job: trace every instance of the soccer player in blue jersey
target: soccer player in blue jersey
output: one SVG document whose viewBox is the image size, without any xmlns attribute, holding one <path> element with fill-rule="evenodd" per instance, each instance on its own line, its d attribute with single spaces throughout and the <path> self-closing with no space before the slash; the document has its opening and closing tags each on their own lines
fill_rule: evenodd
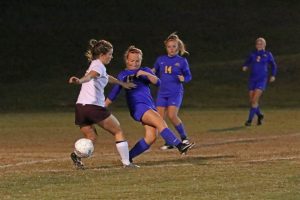
<svg viewBox="0 0 300 200">
<path fill-rule="evenodd" d="M 165 119 L 166 114 L 179 134 L 181 138 L 182 142 L 188 144 L 189 142 L 182 120 L 178 117 L 178 113 L 183 99 L 183 84 L 189 82 L 192 78 L 187 59 L 181 56 L 188 53 L 185 49 L 185 45 L 176 33 L 171 33 L 164 42 L 167 53 L 168 54 L 158 57 L 154 65 L 153 71 L 160 78 L 161 82 L 158 92 L 157 96 L 156 105 L 158 112 Z M 162 150 L 171 149 L 174 147 L 167 144 L 161 147 Z"/>
<path fill-rule="evenodd" d="M 245 124 L 247 126 L 251 126 L 252 120 L 256 114 L 258 118 L 257 125 L 261 125 L 264 118 L 264 116 L 261 111 L 259 105 L 259 101 L 261 96 L 266 88 L 267 82 L 274 82 L 277 71 L 277 66 L 275 62 L 274 58 L 271 52 L 265 50 L 266 46 L 266 40 L 261 37 L 256 39 L 256 50 L 251 53 L 246 60 L 242 69 L 244 71 L 250 70 L 250 74 L 248 86 L 249 92 L 249 98 L 251 106 L 248 119 Z M 268 68 L 271 65 L 271 75 L 269 79 Z"/>
<path fill-rule="evenodd" d="M 134 46 L 130 46 L 125 53 L 124 57 L 126 64 L 126 69 L 120 72 L 117 78 L 125 82 L 130 82 L 136 84 L 136 88 L 129 90 L 126 89 L 126 98 L 128 107 L 131 115 L 136 121 L 141 122 L 145 129 L 145 137 L 139 140 L 135 145 L 130 151 L 130 160 L 131 160 L 145 151 L 154 143 L 156 139 L 156 135 L 157 131 L 169 145 L 176 146 L 181 154 L 185 154 L 194 144 L 193 143 L 185 144 L 180 141 L 172 132 L 168 127 L 164 120 L 157 112 L 151 95 L 149 86 L 150 84 L 159 85 L 160 81 L 158 77 L 156 77 L 150 68 L 146 67 L 141 67 L 142 57 L 142 51 Z M 123 87 L 115 86 L 107 97 L 105 105 L 108 106 L 116 99 L 122 88 Z"/>
</svg>

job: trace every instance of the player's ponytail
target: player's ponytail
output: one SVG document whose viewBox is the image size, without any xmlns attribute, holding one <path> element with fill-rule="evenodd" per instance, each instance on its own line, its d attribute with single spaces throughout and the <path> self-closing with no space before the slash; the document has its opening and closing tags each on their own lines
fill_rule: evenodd
<svg viewBox="0 0 300 200">
<path fill-rule="evenodd" d="M 166 46 L 169 41 L 176 41 L 178 45 L 178 51 L 181 56 L 186 54 L 189 55 L 189 53 L 186 49 L 184 42 L 180 39 L 176 32 L 174 32 L 170 34 L 164 42 L 165 46 Z"/>
<path fill-rule="evenodd" d="M 94 39 L 92 39 L 89 41 L 89 45 L 87 50 L 85 54 L 89 62 L 90 62 L 98 58 L 101 54 L 105 54 L 109 52 L 113 47 L 111 43 L 105 40 L 100 40 L 98 41 Z"/>
<path fill-rule="evenodd" d="M 128 59 L 128 55 L 129 53 L 133 53 L 140 54 L 142 57 L 143 55 L 143 53 L 141 49 L 137 48 L 133 45 L 129 46 L 127 50 L 126 50 L 124 54 L 124 59 L 126 63 L 127 57 Z"/>
</svg>

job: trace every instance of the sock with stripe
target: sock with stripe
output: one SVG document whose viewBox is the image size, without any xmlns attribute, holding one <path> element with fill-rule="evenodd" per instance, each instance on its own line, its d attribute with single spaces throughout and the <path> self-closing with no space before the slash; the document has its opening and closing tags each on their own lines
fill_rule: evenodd
<svg viewBox="0 0 300 200">
<path fill-rule="evenodd" d="M 182 141 L 186 139 L 187 139 L 187 135 L 185 131 L 184 127 L 182 123 L 178 124 L 180 125 L 175 126 L 176 129 L 180 136 Z"/>
<path fill-rule="evenodd" d="M 169 128 L 165 128 L 160 134 L 167 144 L 171 146 L 177 146 L 181 143 L 180 141 Z"/>
<path fill-rule="evenodd" d="M 130 161 L 133 161 L 131 160 L 144 152 L 150 148 L 150 145 L 146 143 L 146 142 L 143 137 L 142 139 L 140 139 L 130 151 L 129 154 Z"/>
</svg>

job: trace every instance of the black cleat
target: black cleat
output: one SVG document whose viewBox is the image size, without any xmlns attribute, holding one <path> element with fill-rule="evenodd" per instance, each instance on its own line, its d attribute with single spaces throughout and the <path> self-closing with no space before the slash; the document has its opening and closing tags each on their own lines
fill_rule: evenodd
<svg viewBox="0 0 300 200">
<path fill-rule="evenodd" d="M 245 123 L 245 126 L 251 126 L 252 121 L 247 120 Z"/>
<path fill-rule="evenodd" d="M 181 143 L 179 147 L 178 148 L 179 152 L 183 155 L 185 155 L 189 149 L 190 149 L 195 146 L 195 143 L 191 142 L 189 144 Z"/>
<path fill-rule="evenodd" d="M 259 126 L 262 125 L 263 119 L 264 119 L 264 115 L 260 114 L 262 115 L 258 115 L 257 125 Z"/>
<path fill-rule="evenodd" d="M 70 156 L 73 162 L 76 169 L 79 169 L 84 170 L 85 168 L 83 163 L 82 162 L 80 157 L 78 157 L 73 151 Z"/>
</svg>

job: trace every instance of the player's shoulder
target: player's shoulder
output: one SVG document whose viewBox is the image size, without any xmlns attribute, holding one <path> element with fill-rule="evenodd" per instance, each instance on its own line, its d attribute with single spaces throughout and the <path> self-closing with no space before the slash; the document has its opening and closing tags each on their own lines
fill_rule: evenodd
<svg viewBox="0 0 300 200">
<path fill-rule="evenodd" d="M 169 57 L 166 55 L 162 55 L 157 57 L 157 62 L 163 61 L 167 59 Z"/>
<path fill-rule="evenodd" d="M 104 64 L 98 59 L 93 60 L 90 64 L 90 67 L 94 67 L 105 68 Z"/>
<path fill-rule="evenodd" d="M 100 74 L 106 74 L 106 69 L 104 65 L 100 60 L 97 59 L 92 61 L 91 62 L 87 71 L 89 72 L 90 71 L 95 71 Z"/>
<path fill-rule="evenodd" d="M 141 68 L 140 66 L 140 70 L 146 71 L 150 72 L 148 71 L 152 71 L 151 68 L 150 68 L 146 66 L 142 66 Z"/>
<path fill-rule="evenodd" d="M 128 74 L 127 70 L 125 69 L 123 69 L 123 70 L 119 72 L 118 77 L 118 78 L 122 78 Z"/>
<path fill-rule="evenodd" d="M 189 65 L 188 64 L 187 58 L 183 56 L 177 55 L 176 58 L 177 63 L 180 63 L 181 66 Z"/>
<path fill-rule="evenodd" d="M 266 55 L 271 56 L 272 56 L 272 55 L 271 51 L 267 51 L 266 49 L 265 53 Z"/>
</svg>

